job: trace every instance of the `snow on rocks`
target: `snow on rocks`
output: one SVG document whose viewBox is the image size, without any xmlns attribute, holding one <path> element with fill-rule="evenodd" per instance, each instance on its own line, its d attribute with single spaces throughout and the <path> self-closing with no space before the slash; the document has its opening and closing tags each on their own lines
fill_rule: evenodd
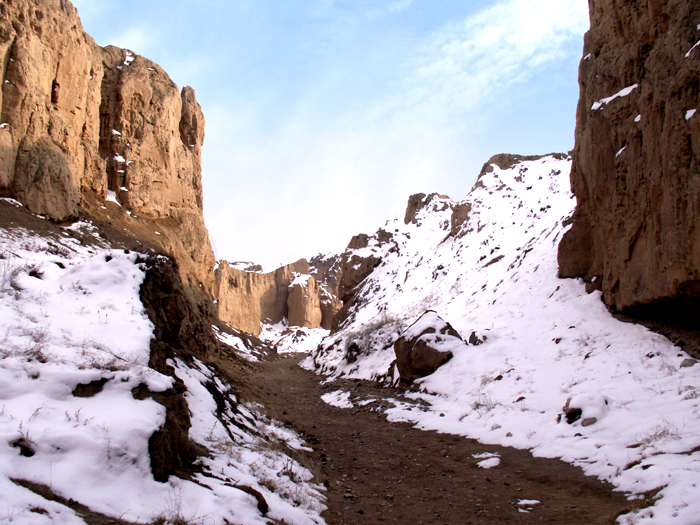
<svg viewBox="0 0 700 525">
<path fill-rule="evenodd" d="M 408 383 L 431 374 L 453 357 L 455 352 L 462 351 L 466 346 L 459 334 L 433 311 L 427 311 L 414 323 L 406 329 L 394 343 L 394 349 L 396 356 L 396 366 L 401 378 Z"/>
<path fill-rule="evenodd" d="M 315 350 L 321 342 L 330 332 L 321 328 L 314 329 L 305 327 L 290 327 L 283 321 L 274 325 L 262 323 L 262 331 L 258 337 L 263 341 L 276 347 L 277 353 L 281 355 L 293 353 L 309 353 Z"/>
<path fill-rule="evenodd" d="M 613 403 L 611 399 L 599 393 L 586 393 L 568 399 L 563 409 L 567 423 L 572 424 L 580 420 L 582 426 L 586 427 L 596 423 L 604 417 L 609 411 Z"/>
<path fill-rule="evenodd" d="M 639 498 L 650 491 L 659 491 L 650 506 L 619 518 L 624 524 L 696 524 L 700 503 L 700 366 L 680 367 L 689 356 L 662 337 L 641 326 L 619 322 L 606 309 L 597 291 L 587 295 L 583 281 L 558 279 L 557 247 L 576 202 L 569 190 L 570 159 L 545 158 L 521 162 L 506 170 L 495 166 L 481 176 L 464 202 L 418 210 L 415 224 L 391 220 L 383 229 L 391 232 L 395 249 L 382 254 L 382 260 L 359 286 L 355 296 L 356 303 L 338 332 L 326 338 L 304 365 L 334 377 L 387 380 L 389 367 L 394 358 L 392 345 L 399 335 L 428 309 L 435 310 L 460 333 L 487 336 L 482 345 L 456 354 L 433 374 L 415 381 L 418 390 L 406 395 L 431 406 L 426 410 L 399 403 L 385 412 L 390 420 L 414 422 L 419 428 L 463 435 L 491 444 L 529 449 L 536 455 L 559 458 L 582 467 L 587 474 L 598 477 Z M 453 207 L 470 210 L 456 233 L 449 234 Z M 568 398 L 570 407 L 580 408 L 582 418 L 569 425 L 560 415 Z M 584 418 L 596 422 L 583 427 Z"/>
<path fill-rule="evenodd" d="M 138 294 L 145 275 L 144 257 L 134 252 L 85 245 L 71 237 L 40 237 L 22 228 L 0 230 L 0 521 L 43 524 L 84 523 L 76 513 L 60 503 L 43 498 L 23 486 L 29 483 L 43 485 L 66 500 L 72 499 L 98 513 L 135 522 L 151 522 L 160 518 L 171 523 L 187 516 L 192 522 L 266 524 L 270 519 L 308 525 L 324 523 L 319 513 L 324 509 L 320 487 L 312 483 L 311 474 L 283 451 L 305 447 L 298 436 L 260 413 L 260 407 L 239 403 L 232 391 L 209 367 L 193 358 L 171 360 L 178 378 L 184 383 L 191 417 L 190 438 L 209 451 L 200 459 L 201 469 L 192 482 L 172 476 L 165 483 L 157 482 L 152 475 L 148 440 L 166 421 L 166 408 L 148 395 L 172 390 L 174 379 L 148 367 L 153 328 Z M 94 226 L 82 221 L 64 229 L 90 234 Z M 97 246 L 101 243 L 96 231 L 92 231 Z M 137 388 L 147 396 L 133 395 Z"/>
<path fill-rule="evenodd" d="M 625 97 L 629 95 L 634 89 L 638 88 L 638 84 L 635 84 L 624 88 L 617 93 L 609 97 L 601 99 L 601 100 L 593 103 L 591 110 L 600 110 L 603 106 L 608 104 L 614 100 L 621 97 Z"/>
</svg>

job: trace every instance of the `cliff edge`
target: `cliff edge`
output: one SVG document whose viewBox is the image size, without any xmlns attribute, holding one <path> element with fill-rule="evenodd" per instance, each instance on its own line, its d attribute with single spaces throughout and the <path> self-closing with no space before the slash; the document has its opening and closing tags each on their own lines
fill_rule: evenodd
<svg viewBox="0 0 700 525">
<path fill-rule="evenodd" d="M 191 286 L 212 292 L 214 258 L 202 214 L 201 149 L 204 137 L 204 118 L 191 88 L 179 89 L 158 65 L 129 51 L 110 46 L 102 49 L 84 32 L 76 9 L 68 0 L 17 0 L 0 4 L 0 76 L 3 85 L 0 95 L 0 195 L 17 199 L 32 211 L 57 221 L 71 220 L 83 214 L 108 222 L 123 221 L 126 229 L 174 257 L 184 280 Z"/>
<path fill-rule="evenodd" d="M 578 200 L 572 226 L 559 245 L 559 264 L 561 277 L 582 277 L 602 288 L 606 304 L 616 311 L 643 309 L 665 310 L 678 320 L 696 318 L 700 299 L 700 118 L 695 111 L 700 108 L 700 3 L 683 0 L 636 2 L 629 0 L 598 0 L 590 3 L 591 30 L 585 36 L 584 55 L 579 68 L 580 98 L 577 111 L 576 139 L 570 185 Z"/>
</svg>

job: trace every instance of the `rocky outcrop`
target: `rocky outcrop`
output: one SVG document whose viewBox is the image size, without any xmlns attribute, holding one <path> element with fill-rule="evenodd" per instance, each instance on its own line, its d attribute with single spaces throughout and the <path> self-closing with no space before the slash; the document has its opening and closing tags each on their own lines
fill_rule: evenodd
<svg viewBox="0 0 700 525">
<path fill-rule="evenodd" d="M 599 281 L 606 302 L 613 311 L 646 307 L 671 312 L 672 317 L 696 320 L 700 302 L 700 121 L 700 68 L 700 3 L 684 0 L 636 2 L 631 0 L 601 0 L 590 3 L 591 30 L 585 36 L 584 55 L 579 68 L 580 98 L 577 113 L 576 139 L 571 180 L 577 203 L 572 226 L 559 245 L 560 276 L 582 278 Z"/>
<path fill-rule="evenodd" d="M 339 267 L 338 292 L 337 296 L 342 305 L 335 316 L 332 325 L 332 330 L 336 331 L 349 319 L 350 313 L 358 300 L 356 293 L 361 283 L 381 264 L 383 259 L 387 254 L 397 252 L 399 247 L 393 233 L 381 228 L 374 235 L 360 234 L 353 237 L 341 257 Z M 446 223 L 445 228 L 451 234 L 457 233 L 463 223 L 467 221 L 471 205 L 462 205 L 453 201 L 448 197 L 435 193 L 430 194 L 418 193 L 409 197 L 404 219 L 405 224 L 413 223 L 420 227 L 421 221 L 421 213 L 452 210 L 451 230 Z"/>
<path fill-rule="evenodd" d="M 295 263 L 281 267 L 273 272 L 265 273 L 247 271 L 234 268 L 225 261 L 221 261 L 215 272 L 214 294 L 218 303 L 218 318 L 235 328 L 257 336 L 261 331 L 261 322 L 275 324 L 286 318 L 290 326 L 303 326 L 309 328 L 317 328 L 330 325 L 338 309 L 338 300 L 334 293 L 323 284 L 324 278 L 332 283 L 333 279 L 328 273 L 332 264 L 324 272 L 321 266 L 313 269 L 305 259 L 301 259 Z"/>
<path fill-rule="evenodd" d="M 341 268 L 341 260 L 340 256 L 333 254 L 328 255 L 324 254 L 320 254 L 309 260 L 310 272 L 319 285 L 319 289 L 320 307 L 322 316 L 321 327 L 328 330 L 332 328 L 334 318 L 342 307 L 342 302 L 339 298 L 339 292 Z"/>
<path fill-rule="evenodd" d="M 546 157 L 552 157 L 559 160 L 567 158 L 567 154 L 561 153 L 551 153 L 544 155 L 521 155 L 517 154 L 501 153 L 493 156 L 484 164 L 478 176 L 477 180 L 487 173 L 492 173 L 494 170 L 494 165 L 502 170 L 507 170 L 525 161 L 535 161 L 540 160 Z"/>
<path fill-rule="evenodd" d="M 177 260 L 181 274 L 192 287 L 211 290 L 214 259 L 202 215 L 201 150 L 204 134 L 204 119 L 190 87 L 180 92 L 164 71 L 151 61 L 125 50 L 113 47 L 101 48 L 83 30 L 76 10 L 68 0 L 15 0 L 0 4 L 0 71 L 2 82 L 0 125 L 0 194 L 13 197 L 22 202 L 32 211 L 59 221 L 71 219 L 82 213 L 99 214 L 109 194 L 122 205 L 108 203 L 110 221 L 127 211 L 151 223 L 151 230 L 160 233 L 151 241 Z"/>
<path fill-rule="evenodd" d="M 362 233 L 352 238 L 341 258 L 339 284 L 339 299 L 345 303 L 353 293 L 358 284 L 362 282 L 381 262 L 383 254 L 383 247 L 393 241 L 393 234 L 380 228 L 372 237 Z"/>
<path fill-rule="evenodd" d="M 321 326 L 322 316 L 320 290 L 320 286 L 312 275 L 299 275 L 289 285 L 289 294 L 287 300 L 287 316 L 289 325 L 294 326 L 312 328 L 317 328 Z"/>
<path fill-rule="evenodd" d="M 308 274 L 308 262 L 302 259 L 292 264 L 279 268 L 273 272 L 266 273 L 250 272 L 233 268 L 225 261 L 220 261 L 214 273 L 214 293 L 218 306 L 218 317 L 231 326 L 250 334 L 257 335 L 261 332 L 260 322 L 279 323 L 287 314 L 287 301 L 289 294 L 289 286 L 296 273 Z"/>
<path fill-rule="evenodd" d="M 448 361 L 454 356 L 453 352 L 465 346 L 464 342 L 458 332 L 448 323 L 442 319 L 433 311 L 426 311 L 418 320 L 405 330 L 394 343 L 394 349 L 396 357 L 396 367 L 402 380 L 408 383 L 431 374 Z"/>
<path fill-rule="evenodd" d="M 443 211 L 451 205 L 445 201 L 449 201 L 449 197 L 435 193 L 427 195 L 423 193 L 419 193 L 410 196 L 408 202 L 403 224 L 410 224 L 408 223 L 418 224 L 418 218 L 417 216 L 418 212 L 426 208 L 429 203 L 436 197 L 443 200 L 440 206 Z"/>
</svg>

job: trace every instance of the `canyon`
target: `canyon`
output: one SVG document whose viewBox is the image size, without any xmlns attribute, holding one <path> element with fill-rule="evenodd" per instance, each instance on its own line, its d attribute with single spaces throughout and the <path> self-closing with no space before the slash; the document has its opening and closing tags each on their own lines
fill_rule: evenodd
<svg viewBox="0 0 700 525">
<path fill-rule="evenodd" d="M 25 523 L 243 523 L 247 524 L 409 522 L 529 523 L 544 519 L 565 523 L 695 523 L 700 507 L 695 477 L 700 467 L 700 330 L 700 237 L 698 233 L 700 149 L 700 6 L 688 0 L 598 0 L 589 2 L 591 23 L 579 68 L 580 96 L 573 152 L 544 155 L 495 154 L 484 165 L 468 195 L 458 200 L 435 192 L 410 195 L 404 216 L 351 238 L 345 252 L 304 258 L 266 273 L 254 263 L 216 261 L 203 218 L 202 161 L 205 119 L 192 87 L 179 89 L 159 65 L 126 49 L 99 46 L 83 29 L 76 8 L 67 0 L 1 0 L 0 5 L 0 329 L 0 505 Z"/>
</svg>

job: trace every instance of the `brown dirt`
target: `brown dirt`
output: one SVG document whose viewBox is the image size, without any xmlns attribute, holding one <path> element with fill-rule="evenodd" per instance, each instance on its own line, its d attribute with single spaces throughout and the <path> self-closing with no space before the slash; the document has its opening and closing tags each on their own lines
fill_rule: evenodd
<svg viewBox="0 0 700 525">
<path fill-rule="evenodd" d="M 417 430 L 407 424 L 388 423 L 379 406 L 388 404 L 387 398 L 401 398 L 401 392 L 372 382 L 340 380 L 323 385 L 323 378 L 298 367 L 301 356 L 269 359 L 250 368 L 244 394 L 266 405 L 270 416 L 280 420 L 302 434 L 314 451 L 300 455 L 296 458 L 315 473 L 317 481 L 327 486 L 328 510 L 323 514 L 329 525 L 370 524 L 504 524 L 555 523 L 574 525 L 613 524 L 618 515 L 631 509 L 632 504 L 622 494 L 613 492 L 612 486 L 584 475 L 580 469 L 558 460 L 535 458 L 527 451 L 482 444 L 462 437 Z M 352 398 L 378 398 L 378 402 L 351 409 L 340 409 L 325 404 L 319 396 L 341 388 L 352 393 Z M 500 466 L 488 470 L 477 467 L 473 454 L 496 452 L 502 457 Z M 537 499 L 542 503 L 531 507 L 517 506 L 520 499 Z M 222 363 L 222 367 L 231 369 L 235 364 Z"/>
<path fill-rule="evenodd" d="M 112 518 L 91 510 L 84 505 L 71 499 L 66 499 L 55 493 L 50 487 L 27 480 L 19 479 L 11 479 L 15 484 L 30 490 L 46 500 L 56 502 L 71 509 L 89 525 L 135 525 L 134 523 L 122 520 L 118 518 Z M 47 510 L 42 508 L 40 504 L 31 508 L 30 512 L 40 515 L 48 514 Z"/>
</svg>

